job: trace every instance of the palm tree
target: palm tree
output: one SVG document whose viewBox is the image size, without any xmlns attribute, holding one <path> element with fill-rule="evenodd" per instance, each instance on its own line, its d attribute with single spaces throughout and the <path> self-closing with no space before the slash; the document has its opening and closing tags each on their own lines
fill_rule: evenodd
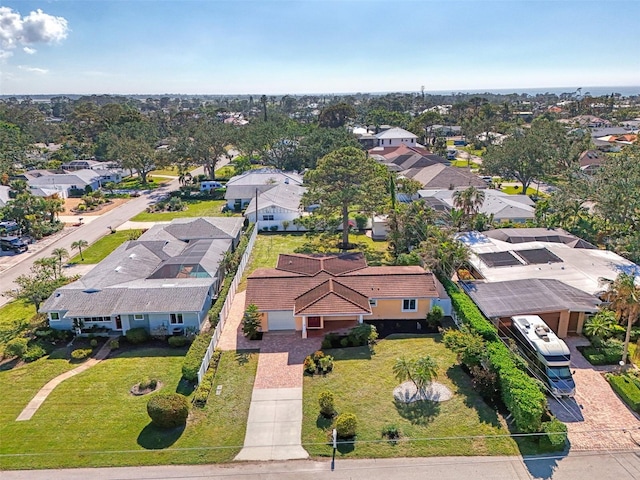
<svg viewBox="0 0 640 480">
<path fill-rule="evenodd" d="M 454 206 L 462 210 L 466 218 L 470 219 L 476 215 L 483 204 L 485 199 L 485 192 L 473 186 L 471 186 L 464 190 L 458 190 L 454 192 L 453 198 Z"/>
<path fill-rule="evenodd" d="M 79 240 L 72 243 L 71 246 L 72 249 L 78 249 L 79 253 L 81 257 L 81 261 L 84 261 L 82 249 L 87 247 L 89 243 L 85 240 Z"/>
<path fill-rule="evenodd" d="M 437 363 L 428 355 L 415 360 L 408 360 L 403 356 L 397 359 L 393 367 L 393 372 L 397 380 L 401 382 L 409 380 L 413 383 L 419 392 L 424 392 L 425 387 L 437 377 Z"/>
<path fill-rule="evenodd" d="M 403 382 L 407 380 L 414 381 L 412 376 L 413 366 L 413 362 L 407 359 L 403 356 L 396 359 L 393 368 L 393 372 L 396 378 L 399 382 Z"/>
<path fill-rule="evenodd" d="M 63 258 L 68 258 L 69 254 L 67 250 L 63 248 L 57 248 L 52 251 L 52 253 L 57 262 L 58 275 L 62 277 L 62 270 Z"/>
<path fill-rule="evenodd" d="M 610 282 L 609 289 L 605 296 L 610 303 L 610 307 L 615 313 L 618 323 L 626 317 L 627 325 L 622 358 L 623 366 L 626 362 L 631 330 L 632 325 L 636 322 L 640 314 L 640 288 L 635 283 L 635 275 L 624 273 L 620 273 L 614 281 Z"/>
<path fill-rule="evenodd" d="M 616 322 L 616 318 L 615 313 L 610 310 L 602 310 L 584 323 L 584 333 L 588 336 L 598 338 L 599 340 L 603 340 L 611 335 L 614 326 Z"/>
</svg>

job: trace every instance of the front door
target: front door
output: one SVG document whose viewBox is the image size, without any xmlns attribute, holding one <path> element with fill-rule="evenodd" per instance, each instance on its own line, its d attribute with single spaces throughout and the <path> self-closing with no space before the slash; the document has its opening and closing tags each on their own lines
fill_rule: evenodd
<svg viewBox="0 0 640 480">
<path fill-rule="evenodd" d="M 307 318 L 307 328 L 317 328 L 317 329 L 321 328 L 321 317 L 317 316 L 312 316 Z"/>
<path fill-rule="evenodd" d="M 116 330 L 122 330 L 122 322 L 120 314 L 115 317 Z"/>
</svg>

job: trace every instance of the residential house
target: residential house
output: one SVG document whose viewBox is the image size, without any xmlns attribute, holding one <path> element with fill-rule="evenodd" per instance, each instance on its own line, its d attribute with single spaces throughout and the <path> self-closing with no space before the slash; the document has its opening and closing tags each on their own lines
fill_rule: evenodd
<svg viewBox="0 0 640 480">
<path fill-rule="evenodd" d="M 479 208 L 479 212 L 491 217 L 496 222 L 505 222 L 524 223 L 535 218 L 535 204 L 528 195 L 510 195 L 499 190 L 491 189 L 486 189 L 482 191 L 485 195 L 483 203 Z M 442 210 L 441 205 L 445 206 L 447 211 L 455 207 L 455 190 L 420 190 L 418 193 L 419 198 L 430 199 L 433 204 L 433 208 L 437 210 Z"/>
<path fill-rule="evenodd" d="M 11 189 L 9 186 L 1 185 L 0 186 L 0 208 L 4 207 L 11 198 L 9 193 Z"/>
<path fill-rule="evenodd" d="M 283 254 L 279 256 L 276 268 L 262 268 L 256 270 L 248 277 L 246 303 L 256 305 L 260 311 L 262 331 L 292 330 L 299 331 L 304 339 L 310 330 L 327 330 L 350 327 L 364 322 L 371 323 L 380 322 L 391 324 L 414 323 L 422 321 L 434 305 L 441 305 L 446 314 L 450 313 L 450 302 L 442 286 L 433 274 L 418 266 L 385 266 L 369 267 L 362 253 L 350 253 L 338 255 L 317 255 Z"/>
<path fill-rule="evenodd" d="M 403 145 L 412 146 L 416 146 L 416 141 L 418 137 L 414 134 L 401 128 L 395 127 L 381 131 L 375 135 L 378 140 L 378 146 L 385 147 L 397 147 Z"/>
<path fill-rule="evenodd" d="M 154 226 L 138 238 L 124 243 L 80 279 L 58 289 L 41 305 L 40 312 L 47 314 L 52 329 L 67 330 L 97 326 L 123 333 L 132 328 L 144 328 L 151 332 L 182 333 L 199 330 L 222 285 L 225 273 L 220 265 L 226 254 L 238 245 L 244 219 L 232 217 L 202 218 L 179 218 L 168 224 Z"/>
<path fill-rule="evenodd" d="M 436 164 L 451 165 L 448 160 L 438 155 L 434 154 L 427 149 L 421 146 L 413 146 L 401 145 L 396 147 L 378 147 L 368 150 L 370 156 L 386 166 L 390 171 L 401 172 L 413 168 L 420 168 Z"/>
<path fill-rule="evenodd" d="M 225 198 L 228 209 L 239 211 L 247 207 L 253 198 L 258 194 L 274 188 L 277 184 L 285 184 L 302 185 L 303 181 L 302 176 L 295 172 L 283 172 L 277 169 L 269 168 L 249 170 L 239 175 L 232 177 L 226 184 Z"/>
<path fill-rule="evenodd" d="M 468 246 L 472 253 L 469 260 L 470 273 L 476 293 L 472 297 L 489 317 L 497 321 L 516 314 L 535 314 L 544 313 L 543 318 L 560 337 L 575 333 L 580 333 L 587 315 L 597 310 L 598 299 L 607 288 L 603 280 L 614 280 L 622 272 L 635 275 L 640 283 L 640 267 L 613 252 L 599 249 L 585 241 L 561 229 L 532 228 L 493 229 L 486 232 L 467 232 L 458 235 L 458 239 Z M 544 300 L 537 297 L 531 287 L 548 298 Z M 500 284 L 495 287 L 482 287 L 479 283 Z M 557 296 L 552 298 L 552 292 L 556 292 Z M 539 283 L 533 280 L 546 280 Z M 554 280 L 559 284 L 547 281 Z"/>
<path fill-rule="evenodd" d="M 57 192 L 60 198 L 68 198 L 74 191 L 86 191 L 89 187 L 91 191 L 99 189 L 102 182 L 102 174 L 98 171 L 85 169 L 67 173 L 59 173 L 48 170 L 32 170 L 21 174 L 27 182 L 31 190 L 38 190 L 38 189 Z"/>
<path fill-rule="evenodd" d="M 471 186 L 481 189 L 487 189 L 487 183 L 476 175 L 462 168 L 452 167 L 440 163 L 420 168 L 416 167 L 400 172 L 404 176 L 420 182 L 425 190 L 438 189 L 456 189 L 467 188 Z"/>
<path fill-rule="evenodd" d="M 580 169 L 585 173 L 589 175 L 593 175 L 603 164 L 606 160 L 606 156 L 603 152 L 596 150 L 587 150 L 580 155 L 579 159 Z"/>
<path fill-rule="evenodd" d="M 457 126 L 441 125 L 437 124 L 435 125 L 431 125 L 426 127 L 426 131 L 430 134 L 438 136 L 444 136 L 448 137 L 453 136 L 462 136 L 462 126 Z"/>
<path fill-rule="evenodd" d="M 273 188 L 258 194 L 257 198 L 252 198 L 244 214 L 245 217 L 257 224 L 259 229 L 270 229 L 275 226 L 279 230 L 285 230 L 283 222 L 288 222 L 287 228 L 295 229 L 293 222 L 303 214 L 303 209 L 301 203 L 302 196 L 306 188 L 296 184 L 288 183 L 280 183 Z"/>
</svg>

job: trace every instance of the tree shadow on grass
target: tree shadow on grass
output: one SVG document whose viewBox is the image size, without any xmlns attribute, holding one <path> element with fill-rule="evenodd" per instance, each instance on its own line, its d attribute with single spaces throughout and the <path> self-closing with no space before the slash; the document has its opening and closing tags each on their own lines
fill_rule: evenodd
<svg viewBox="0 0 640 480">
<path fill-rule="evenodd" d="M 136 442 L 143 448 L 151 450 L 158 450 L 167 448 L 173 445 L 181 436 L 185 429 L 185 425 L 171 429 L 161 429 L 156 427 L 150 422 L 140 433 Z"/>
<path fill-rule="evenodd" d="M 187 396 L 191 395 L 195 389 L 197 385 L 193 382 L 190 381 L 183 377 L 182 376 L 176 388 L 176 393 L 183 394 L 181 395 Z"/>
<path fill-rule="evenodd" d="M 333 422 L 333 418 L 329 418 L 325 417 L 321 414 L 318 414 L 318 416 L 316 420 L 316 427 L 324 430 L 328 430 L 331 426 Z"/>
<path fill-rule="evenodd" d="M 325 350 L 325 352 L 333 356 L 335 361 L 348 360 L 367 360 L 371 359 L 372 352 L 369 346 L 359 346 L 361 347 L 356 347 L 338 348 Z"/>
<path fill-rule="evenodd" d="M 342 455 L 346 455 L 354 451 L 355 447 L 355 436 L 354 438 L 348 439 L 339 439 L 337 443 L 337 451 Z"/>
<path fill-rule="evenodd" d="M 394 399 L 394 405 L 400 416 L 411 422 L 413 425 L 425 425 L 433 421 L 440 412 L 440 403 L 427 400 L 419 401 L 408 403 Z"/>
<path fill-rule="evenodd" d="M 466 406 L 475 410 L 478 415 L 478 419 L 483 423 L 489 424 L 494 427 L 498 428 L 502 426 L 497 413 L 497 406 L 490 405 L 483 399 L 481 395 L 474 390 L 470 376 L 458 365 L 453 365 L 447 369 L 446 376 L 457 386 L 457 394 L 463 397 Z"/>
<path fill-rule="evenodd" d="M 250 359 L 252 354 L 257 353 L 260 351 L 258 350 L 239 350 L 237 351 L 236 352 L 235 359 L 238 365 L 243 366 L 248 363 Z"/>
</svg>

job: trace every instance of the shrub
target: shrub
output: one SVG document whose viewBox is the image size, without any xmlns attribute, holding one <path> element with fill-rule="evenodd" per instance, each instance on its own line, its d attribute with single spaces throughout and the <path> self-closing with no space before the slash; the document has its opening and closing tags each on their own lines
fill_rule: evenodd
<svg viewBox="0 0 640 480">
<path fill-rule="evenodd" d="M 317 369 L 317 365 L 316 364 L 311 356 L 307 356 L 305 359 L 303 364 L 304 372 L 311 375 L 315 374 Z"/>
<path fill-rule="evenodd" d="M 97 338 L 96 340 L 95 338 L 90 340 L 90 346 L 93 348 L 97 347 L 98 343 Z"/>
<path fill-rule="evenodd" d="M 20 358 L 26 362 L 31 362 L 36 360 L 45 356 L 47 352 L 46 352 L 44 348 L 39 345 L 35 344 L 34 345 L 30 345 Z"/>
<path fill-rule="evenodd" d="M 322 341 L 321 346 L 322 349 L 330 349 L 334 346 L 332 346 L 332 342 L 330 338 L 325 337 Z"/>
<path fill-rule="evenodd" d="M 401 434 L 401 433 L 398 427 L 394 424 L 390 424 L 383 427 L 381 434 L 383 438 L 386 438 L 390 440 L 396 440 L 400 438 Z"/>
<path fill-rule="evenodd" d="M 145 377 L 139 382 L 138 387 L 141 390 L 155 390 L 157 386 L 157 381 L 158 380 L 147 377 Z"/>
<path fill-rule="evenodd" d="M 354 217 L 355 222 L 358 230 L 361 231 L 365 230 L 366 227 L 368 222 L 368 218 L 366 215 L 362 214 L 355 214 Z"/>
<path fill-rule="evenodd" d="M 279 227 L 277 226 L 279 225 L 273 225 L 269 227 L 269 230 L 273 232 L 277 231 Z"/>
<path fill-rule="evenodd" d="M 318 400 L 320 409 L 320 413 L 323 417 L 328 418 L 333 418 L 336 413 L 334 402 L 334 396 L 332 392 L 328 391 L 324 391 L 320 393 Z"/>
<path fill-rule="evenodd" d="M 154 425 L 160 428 L 174 428 L 185 424 L 189 413 L 189 406 L 186 397 L 177 393 L 162 393 L 152 397 L 147 404 L 147 412 Z"/>
<path fill-rule="evenodd" d="M 446 330 L 443 336 L 443 341 L 445 346 L 457 354 L 458 360 L 468 366 L 470 369 L 481 364 L 482 360 L 486 358 L 486 346 L 482 337 L 463 325 L 460 330 L 452 329 Z"/>
<path fill-rule="evenodd" d="M 217 350 L 213 353 L 208 370 L 205 373 L 194 394 L 192 401 L 195 407 L 203 408 L 206 404 L 214 385 L 214 380 L 221 355 L 221 351 Z"/>
<path fill-rule="evenodd" d="M 608 374 L 606 377 L 614 391 L 618 394 L 629 407 L 640 414 L 640 388 L 638 384 L 634 382 L 632 377 L 628 375 L 618 375 Z"/>
<path fill-rule="evenodd" d="M 357 419 L 355 415 L 351 413 L 344 413 L 337 416 L 335 426 L 337 433 L 338 438 L 349 439 L 355 437 L 357 432 Z"/>
<path fill-rule="evenodd" d="M 255 338 L 260 329 L 261 325 L 260 318 L 260 313 L 257 306 L 254 304 L 249 304 L 246 309 L 243 317 L 242 324 L 243 333 L 247 338 L 251 339 Z"/>
<path fill-rule="evenodd" d="M 115 339 L 111 340 L 110 339 L 109 345 L 110 349 L 114 350 L 119 349 L 119 340 Z"/>
<path fill-rule="evenodd" d="M 182 368 L 182 373 L 185 379 L 190 381 L 194 381 L 198 378 L 197 375 L 210 342 L 212 335 L 208 333 L 202 333 L 197 335 L 191 345 L 185 357 Z"/>
<path fill-rule="evenodd" d="M 374 344 L 378 337 L 378 334 L 375 326 L 363 323 L 355 327 L 350 330 L 348 335 L 351 345 L 355 346 L 372 345 Z"/>
<path fill-rule="evenodd" d="M 145 342 L 149 340 L 149 334 L 145 328 L 139 327 L 141 328 L 135 328 L 127 330 L 126 335 L 125 333 L 126 338 L 130 343 L 135 344 L 140 344 Z"/>
<path fill-rule="evenodd" d="M 317 350 L 319 351 L 314 352 L 313 356 L 312 354 L 313 361 L 317 363 L 322 358 L 326 356 L 322 350 Z"/>
<path fill-rule="evenodd" d="M 498 378 L 496 373 L 480 366 L 473 366 L 470 370 L 472 377 L 472 383 L 474 388 L 488 404 L 496 405 L 500 397 L 500 391 L 498 383 Z"/>
<path fill-rule="evenodd" d="M 175 347 L 177 348 L 186 346 L 189 342 L 189 340 L 184 336 L 173 336 L 169 337 L 168 342 L 171 347 Z"/>
<path fill-rule="evenodd" d="M 5 345 L 5 349 L 4 351 L 6 356 L 11 357 L 17 356 L 21 358 L 27 350 L 28 346 L 28 339 L 21 337 L 19 338 L 15 338 L 11 340 Z"/>
<path fill-rule="evenodd" d="M 430 327 L 434 327 L 439 326 L 444 314 L 443 308 L 438 305 L 434 305 L 431 310 L 426 316 L 426 322 Z"/>
<path fill-rule="evenodd" d="M 345 348 L 349 347 L 350 343 L 350 339 L 347 337 L 345 337 L 340 340 L 340 346 L 344 348 Z"/>
<path fill-rule="evenodd" d="M 333 370 L 334 360 L 332 356 L 325 356 L 321 358 L 320 358 L 317 364 L 318 369 L 324 374 L 331 372 Z"/>
<path fill-rule="evenodd" d="M 81 360 L 85 359 L 91 355 L 92 351 L 91 349 L 79 348 L 80 349 L 76 349 L 71 352 L 71 358 L 74 360 Z"/>
<path fill-rule="evenodd" d="M 567 426 L 556 418 L 554 418 L 550 421 L 542 423 L 542 431 L 546 433 L 546 436 L 541 437 L 543 441 L 548 443 L 557 450 L 563 450 L 566 443 L 567 437 Z"/>
</svg>

